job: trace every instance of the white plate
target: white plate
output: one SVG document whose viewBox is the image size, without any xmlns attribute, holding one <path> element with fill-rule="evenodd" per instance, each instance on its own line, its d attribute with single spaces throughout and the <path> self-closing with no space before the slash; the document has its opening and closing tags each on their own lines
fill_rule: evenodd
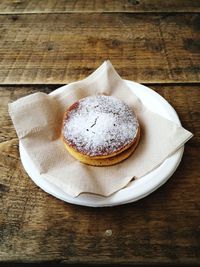
<svg viewBox="0 0 200 267">
<path fill-rule="evenodd" d="M 176 153 L 171 156 L 166 160 L 157 168 L 153 171 L 139 179 L 131 182 L 127 187 L 119 191 L 108 197 L 103 197 L 91 194 L 82 194 L 78 197 L 74 198 L 64 192 L 56 186 L 52 184 L 45 179 L 44 175 L 42 176 L 38 173 L 33 164 L 31 159 L 20 142 L 20 154 L 22 163 L 26 171 L 33 181 L 41 188 L 46 192 L 66 202 L 79 205 L 97 207 L 112 206 L 119 205 L 136 201 L 148 195 L 154 191 L 166 182 L 171 176 L 175 171 L 179 164 L 183 155 L 184 147 L 180 148 Z M 155 92 L 149 88 L 135 82 L 130 81 L 126 81 L 127 84 L 149 109 L 181 125 L 180 121 L 175 111 L 172 107 L 165 99 Z M 64 85 L 63 87 L 57 90 L 58 91 L 66 90 Z"/>
</svg>

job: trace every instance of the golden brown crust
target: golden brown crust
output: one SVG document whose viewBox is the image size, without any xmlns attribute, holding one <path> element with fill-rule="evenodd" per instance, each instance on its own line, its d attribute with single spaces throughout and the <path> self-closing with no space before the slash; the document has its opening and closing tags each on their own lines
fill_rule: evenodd
<svg viewBox="0 0 200 267">
<path fill-rule="evenodd" d="M 130 140 L 128 144 L 122 145 L 117 149 L 115 149 L 111 152 L 107 153 L 103 152 L 104 153 L 99 153 L 99 155 L 88 155 L 88 151 L 83 151 L 85 150 L 80 151 L 77 147 L 76 144 L 71 141 L 69 142 L 65 135 L 63 133 L 65 131 L 62 131 L 62 136 L 63 141 L 68 148 L 69 148 L 68 150 L 72 151 L 73 154 L 78 153 L 78 155 L 82 155 L 83 156 L 87 159 L 102 159 L 111 158 L 119 154 L 133 146 L 137 139 L 137 137 L 139 133 L 139 124 L 138 127 L 136 130 L 135 136 L 133 136 L 132 141 Z M 72 105 L 65 111 L 63 119 L 63 123 L 62 127 L 64 130 L 64 126 L 67 121 L 68 120 L 70 119 L 69 114 L 72 111 L 77 109 L 79 105 L 79 100 Z M 133 113 L 135 117 L 136 117 L 134 113 Z"/>
<path fill-rule="evenodd" d="M 106 159 L 111 158 L 115 156 L 116 156 L 124 151 L 125 151 L 131 147 L 137 142 L 138 138 L 139 135 L 140 137 L 140 127 L 138 127 L 137 133 L 135 137 L 131 143 L 127 145 L 126 145 L 122 148 L 108 155 L 96 156 L 89 156 L 86 154 L 82 152 L 80 153 L 75 147 L 75 146 L 70 145 L 64 137 L 63 133 L 62 135 L 62 139 L 65 144 L 66 147 L 68 147 L 68 151 L 70 150 L 74 154 L 81 155 L 86 159 L 88 160 L 93 159 Z"/>
<path fill-rule="evenodd" d="M 78 153 L 65 143 L 65 146 L 67 150 L 74 158 L 83 163 L 88 165 L 95 166 L 109 166 L 114 165 L 121 162 L 129 157 L 135 150 L 139 142 L 140 136 L 140 128 L 138 131 L 137 137 L 135 140 L 134 144 L 124 151 L 112 157 L 106 158 L 101 158 L 95 159 L 97 158 L 88 157 L 80 153 Z"/>
</svg>

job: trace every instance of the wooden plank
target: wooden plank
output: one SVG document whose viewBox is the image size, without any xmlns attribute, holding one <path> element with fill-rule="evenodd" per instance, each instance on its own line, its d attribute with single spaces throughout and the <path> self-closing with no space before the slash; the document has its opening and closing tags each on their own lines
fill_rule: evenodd
<svg viewBox="0 0 200 267">
<path fill-rule="evenodd" d="M 7 109 L 7 103 L 25 95 L 38 91 L 51 92 L 54 87 L 31 86 L 0 87 L 0 110 L 0 125 L 6 121 L 6 129 L 1 127 L 0 160 L 0 195 L 1 199 L 0 222 L 1 228 L 0 261 L 17 261 L 24 262 L 47 261 L 67 263 L 139 263 L 144 264 L 155 263 L 160 264 L 164 263 L 181 264 L 198 264 L 200 260 L 200 244 L 198 236 L 200 215 L 199 210 L 200 197 L 199 190 L 200 185 L 199 174 L 200 170 L 199 159 L 200 128 L 199 115 L 199 107 L 200 93 L 198 86 L 184 85 L 154 85 L 150 86 L 163 96 L 172 104 L 179 114 L 183 125 L 194 133 L 194 137 L 186 144 L 183 159 L 178 169 L 168 182 L 158 190 L 149 196 L 137 202 L 127 205 L 111 208 L 96 209 L 76 206 L 65 203 L 47 194 L 37 187 L 25 173 L 21 164 L 18 151 L 18 142 L 11 122 L 8 118 Z"/>
<path fill-rule="evenodd" d="M 178 83 L 189 82 L 194 83 L 200 81 L 200 62 L 199 29 L 198 24 L 200 20 L 200 14 L 149 14 L 148 16 L 144 14 L 126 14 L 122 13 L 114 14 L 69 14 L 63 14 L 0 15 L 0 84 L 64 84 L 84 78 L 97 68 L 104 60 L 109 59 L 123 78 L 145 83 Z"/>
<path fill-rule="evenodd" d="M 135 13 L 144 12 L 200 12 L 200 2 L 197 0 L 172 0 L 168 1 L 158 0 L 116 0 L 112 1 L 92 0 L 88 1 L 82 0 L 50 0 L 46 1 L 38 0 L 17 0 L 11 1 L 5 0 L 1 0 L 0 5 L 0 14 L 6 14 L 10 13 L 14 14 L 25 13 L 52 13 L 81 12 L 131 12 Z"/>
</svg>

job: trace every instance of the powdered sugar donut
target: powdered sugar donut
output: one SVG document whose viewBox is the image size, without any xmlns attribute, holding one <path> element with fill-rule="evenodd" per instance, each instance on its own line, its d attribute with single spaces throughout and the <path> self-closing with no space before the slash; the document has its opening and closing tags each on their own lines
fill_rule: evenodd
<svg viewBox="0 0 200 267">
<path fill-rule="evenodd" d="M 81 99 L 68 108 L 65 113 L 63 121 L 63 127 L 62 132 L 63 140 L 69 153 L 82 162 L 90 164 L 91 160 L 99 160 L 111 158 L 118 155 L 124 151 L 127 150 L 137 142 L 139 137 L 139 123 L 132 109 L 126 104 L 117 98 L 110 96 L 99 95 L 97 96 L 91 96 Z M 99 165 L 105 165 L 104 163 Z M 108 165 L 113 165 L 109 163 Z"/>
</svg>

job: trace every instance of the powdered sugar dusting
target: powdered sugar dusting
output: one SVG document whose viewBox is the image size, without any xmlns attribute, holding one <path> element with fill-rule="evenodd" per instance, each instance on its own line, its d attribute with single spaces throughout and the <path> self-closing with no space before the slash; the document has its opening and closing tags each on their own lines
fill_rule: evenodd
<svg viewBox="0 0 200 267">
<path fill-rule="evenodd" d="M 107 155 L 119 150 L 133 141 L 133 140 L 136 135 L 138 127 L 138 122 L 134 113 L 125 103 L 114 97 L 100 95 L 102 96 L 92 96 L 81 99 L 76 106 L 69 111 L 64 123 L 63 134 L 69 145 L 74 146 L 80 152 L 90 156 Z"/>
</svg>

